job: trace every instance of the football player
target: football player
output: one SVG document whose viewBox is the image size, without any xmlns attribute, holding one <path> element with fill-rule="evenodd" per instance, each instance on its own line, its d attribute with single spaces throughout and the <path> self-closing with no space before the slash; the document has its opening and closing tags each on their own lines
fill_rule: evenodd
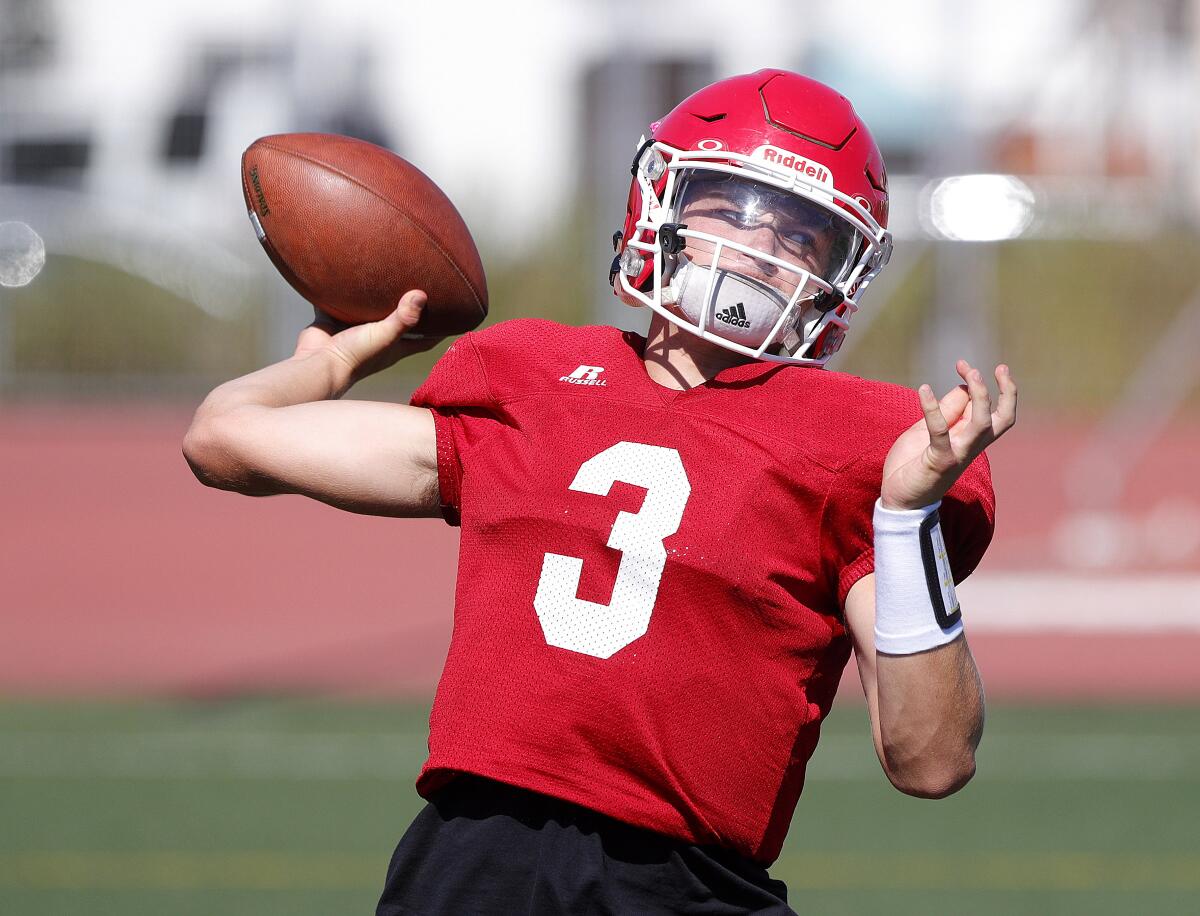
<svg viewBox="0 0 1200 916">
<path fill-rule="evenodd" d="M 321 317 L 302 333 L 293 358 L 218 387 L 199 408 L 184 445 L 187 458 L 203 483 L 249 494 L 299 493 L 351 511 L 397 516 L 441 516 L 462 530 L 452 644 L 431 715 L 429 752 L 417 789 L 429 802 L 395 850 L 378 913 L 788 913 L 785 888 L 765 871 L 780 850 L 840 674 L 854 651 L 882 768 L 900 791 L 929 798 L 952 794 L 971 777 L 984 714 L 980 680 L 965 639 L 954 586 L 977 565 L 992 535 L 993 497 L 984 448 L 1014 424 L 1017 388 L 1006 366 L 996 368 L 997 403 L 977 368 L 958 362 L 963 384 L 942 397 L 823 370 L 891 250 L 886 173 L 874 140 L 845 98 L 823 85 L 787 71 L 763 70 L 702 88 L 655 125 L 640 145 L 610 281 L 622 300 L 653 310 L 648 338 L 607 327 L 566 327 L 539 319 L 506 322 L 457 339 L 407 405 L 339 400 L 356 381 L 429 344 L 405 339 L 425 298 L 411 291 L 384 321 L 342 329 Z"/>
</svg>

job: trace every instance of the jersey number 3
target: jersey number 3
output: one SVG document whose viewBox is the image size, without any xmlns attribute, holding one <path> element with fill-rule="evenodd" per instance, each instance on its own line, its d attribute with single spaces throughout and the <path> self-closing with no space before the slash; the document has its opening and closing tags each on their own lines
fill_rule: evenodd
<svg viewBox="0 0 1200 916">
<path fill-rule="evenodd" d="M 534 604 L 547 644 L 606 660 L 647 631 L 666 562 L 664 539 L 678 530 L 691 487 L 678 452 L 671 448 L 621 441 L 583 463 L 570 486 L 572 490 L 606 497 L 615 481 L 645 488 L 647 492 L 639 513 L 619 512 L 606 545 L 622 552 L 610 603 L 605 605 L 576 597 L 584 561 L 577 557 L 545 553 Z"/>
</svg>

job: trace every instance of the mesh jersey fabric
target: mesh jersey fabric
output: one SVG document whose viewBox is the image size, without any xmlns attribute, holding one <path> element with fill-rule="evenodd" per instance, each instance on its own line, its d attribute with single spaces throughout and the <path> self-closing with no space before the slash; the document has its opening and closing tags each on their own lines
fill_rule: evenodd
<svg viewBox="0 0 1200 916">
<path fill-rule="evenodd" d="M 803 786 L 804 773 L 851 649 L 841 610 L 848 588 L 873 569 L 872 516 L 886 454 L 897 436 L 923 415 L 915 391 L 825 370 L 757 363 L 728 368 L 704 385 L 679 393 L 653 383 L 642 362 L 643 337 L 606 327 L 571 327 L 524 318 L 465 335 L 454 342 L 411 401 L 434 412 L 441 498 L 447 520 L 462 527 L 453 634 L 430 720 L 430 754 L 416 785 L 425 797 L 463 771 L 557 797 L 690 843 L 721 845 L 768 865 L 777 857 Z M 960 581 L 976 567 L 993 535 L 994 503 L 987 457 L 979 456 L 947 494 L 940 513 L 955 580 Z"/>
</svg>

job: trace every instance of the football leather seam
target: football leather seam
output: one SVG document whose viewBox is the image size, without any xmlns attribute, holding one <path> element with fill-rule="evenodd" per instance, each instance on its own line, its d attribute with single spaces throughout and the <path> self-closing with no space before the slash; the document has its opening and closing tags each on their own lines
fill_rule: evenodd
<svg viewBox="0 0 1200 916">
<path fill-rule="evenodd" d="M 434 246 L 470 289 L 482 314 L 486 317 L 487 311 L 477 290 L 471 281 L 450 256 L 436 237 L 427 228 L 374 189 L 335 166 L 312 157 L 303 153 L 267 142 L 259 145 L 295 157 L 333 172 L 366 191 L 384 203 L 422 233 Z"/>
</svg>

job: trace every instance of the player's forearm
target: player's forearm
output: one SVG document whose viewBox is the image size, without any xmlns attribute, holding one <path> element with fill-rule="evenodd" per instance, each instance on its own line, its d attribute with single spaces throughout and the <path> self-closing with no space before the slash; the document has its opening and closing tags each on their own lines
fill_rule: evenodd
<svg viewBox="0 0 1200 916">
<path fill-rule="evenodd" d="M 924 797 L 943 797 L 960 789 L 975 773 L 975 753 L 983 731 L 984 705 L 980 678 L 965 638 L 961 636 L 945 646 L 912 655 L 876 654 L 876 717 L 880 758 L 893 784 L 908 794 Z"/>
<path fill-rule="evenodd" d="M 254 495 L 269 495 L 281 491 L 260 479 L 236 457 L 237 450 L 231 441 L 231 433 L 245 426 L 238 411 L 277 408 L 339 398 L 352 384 L 349 366 L 334 353 L 322 350 L 284 360 L 218 386 L 201 403 L 185 436 L 183 449 L 185 457 L 197 477 L 207 485 Z"/>
<path fill-rule="evenodd" d="M 199 420 L 245 406 L 278 407 L 340 398 L 352 385 L 351 367 L 330 348 L 290 358 L 225 383 L 213 390 L 199 407 L 195 418 Z"/>
</svg>

